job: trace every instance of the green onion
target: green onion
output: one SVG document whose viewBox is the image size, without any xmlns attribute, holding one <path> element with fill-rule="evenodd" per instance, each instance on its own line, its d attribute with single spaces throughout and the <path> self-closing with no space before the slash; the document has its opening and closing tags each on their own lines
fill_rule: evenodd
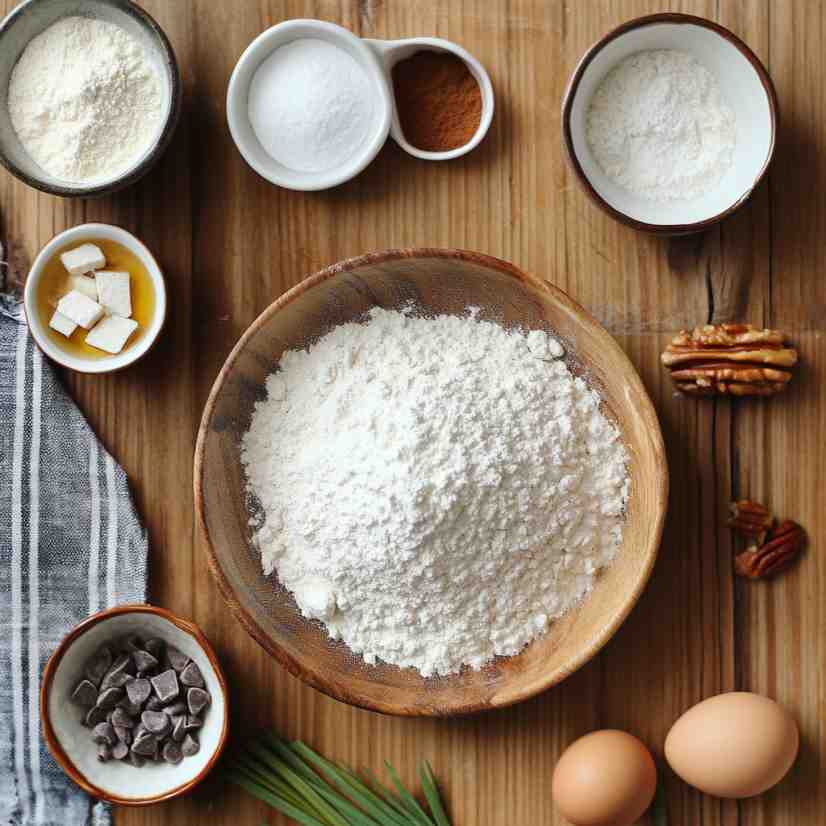
<svg viewBox="0 0 826 826">
<path fill-rule="evenodd" d="M 440 796 L 436 781 L 429 763 L 423 762 L 418 768 L 426 809 L 403 784 L 395 769 L 386 763 L 393 790 L 373 780 L 365 781 L 350 769 L 327 760 L 300 741 L 286 742 L 272 733 L 265 733 L 227 757 L 226 779 L 304 826 L 451 826 Z"/>
</svg>

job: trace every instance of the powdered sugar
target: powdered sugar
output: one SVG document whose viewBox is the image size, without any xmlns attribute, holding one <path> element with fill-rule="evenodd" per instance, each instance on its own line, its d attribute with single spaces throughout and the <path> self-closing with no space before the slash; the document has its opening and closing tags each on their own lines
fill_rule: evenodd
<svg viewBox="0 0 826 826">
<path fill-rule="evenodd" d="M 653 201 L 687 200 L 702 196 L 717 186 L 731 165 L 736 141 L 735 115 L 723 99 L 716 79 L 694 56 L 674 49 L 637 52 L 624 59 L 606 75 L 593 96 L 588 114 L 587 139 L 596 160 L 606 175 L 622 187 Z"/>
<path fill-rule="evenodd" d="M 600 411 L 598 396 L 558 358 L 564 353 L 557 340 L 541 331 L 510 331 L 471 315 L 430 319 L 374 308 L 365 324 L 340 325 L 305 351 L 286 352 L 267 384 L 268 398 L 258 404 L 241 449 L 251 494 L 259 500 L 266 518 L 255 534 L 265 572 L 275 571 L 307 617 L 322 620 L 330 634 L 372 663 L 379 659 L 429 675 L 457 672 L 465 663 L 477 669 L 497 655 L 515 654 L 591 589 L 597 571 L 614 557 L 620 544 L 628 488 L 627 455 L 615 426 Z"/>
<path fill-rule="evenodd" d="M 8 103 L 12 124 L 25 150 L 42 169 L 59 179 L 76 184 L 113 178 L 134 164 L 156 138 L 161 122 L 161 92 L 158 74 L 141 44 L 121 27 L 106 21 L 75 16 L 59 20 L 30 42 L 13 70 L 9 84 Z"/>
<path fill-rule="evenodd" d="M 250 83 L 248 109 L 251 124 L 258 140 L 269 155 L 292 170 L 307 172 L 320 172 L 335 168 L 346 162 L 367 140 L 373 122 L 374 94 L 365 71 L 352 55 L 330 42 L 314 38 L 301 38 L 279 47 L 261 63 Z"/>
</svg>

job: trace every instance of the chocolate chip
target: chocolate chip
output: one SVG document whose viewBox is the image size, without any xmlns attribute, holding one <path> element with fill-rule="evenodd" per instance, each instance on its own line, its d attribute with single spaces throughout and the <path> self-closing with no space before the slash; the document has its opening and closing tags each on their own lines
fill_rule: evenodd
<svg viewBox="0 0 826 826">
<path fill-rule="evenodd" d="M 187 706 L 185 700 L 179 700 L 163 708 L 165 712 L 172 717 L 186 714 L 187 710 Z"/>
<path fill-rule="evenodd" d="M 115 661 L 105 675 L 101 684 L 101 690 L 111 687 L 123 687 L 128 681 L 129 669 L 132 668 L 132 660 L 130 655 L 126 654 L 121 654 Z"/>
<path fill-rule="evenodd" d="M 143 648 L 152 655 L 159 661 L 163 652 L 164 644 L 162 640 L 157 638 L 147 639 Z"/>
<path fill-rule="evenodd" d="M 185 738 L 186 732 L 186 715 L 179 715 L 172 718 L 173 728 L 171 736 L 175 742 L 180 742 Z"/>
<path fill-rule="evenodd" d="M 83 679 L 77 685 L 71 696 L 73 702 L 80 706 L 88 708 L 94 706 L 96 703 L 98 692 L 94 684 L 89 679 Z"/>
<path fill-rule="evenodd" d="M 129 683 L 134 681 L 135 677 L 125 672 L 120 672 L 109 676 L 107 675 L 104 679 L 101 685 L 101 692 L 109 688 L 125 688 Z"/>
<path fill-rule="evenodd" d="M 181 762 L 183 755 L 181 747 L 176 742 L 169 741 L 164 744 L 162 752 L 163 758 L 165 761 L 173 764 L 177 764 Z"/>
<path fill-rule="evenodd" d="M 131 704 L 138 707 L 138 713 L 143 704 L 150 696 L 152 689 L 150 681 L 144 678 L 138 678 L 126 685 L 126 692 Z"/>
<path fill-rule="evenodd" d="M 184 756 L 193 756 L 198 752 L 200 747 L 197 738 L 190 734 L 187 734 L 181 746 L 181 751 Z"/>
<path fill-rule="evenodd" d="M 135 724 L 135 720 L 122 707 L 118 706 L 113 711 L 111 715 L 111 721 L 113 725 L 131 729 Z"/>
<path fill-rule="evenodd" d="M 148 733 L 140 739 L 135 740 L 131 748 L 132 751 L 142 756 L 151 756 L 155 754 L 157 745 L 157 741 L 154 735 Z"/>
<path fill-rule="evenodd" d="M 114 708 L 117 704 L 124 696 L 124 692 L 122 688 L 111 687 L 101 691 L 97 698 L 96 707 L 104 709 L 109 709 Z"/>
<path fill-rule="evenodd" d="M 185 727 L 187 731 L 197 730 L 203 726 L 203 722 L 200 717 L 193 715 L 188 715 Z"/>
<path fill-rule="evenodd" d="M 126 758 L 129 753 L 129 748 L 127 744 L 123 742 L 118 742 L 112 749 L 112 757 L 118 760 L 122 760 Z"/>
<path fill-rule="evenodd" d="M 117 740 L 126 744 L 126 745 L 130 745 L 132 741 L 132 734 L 130 728 L 114 725 L 113 726 Z"/>
<path fill-rule="evenodd" d="M 92 728 L 99 723 L 107 721 L 107 710 L 96 706 L 89 710 L 84 719 L 84 724 L 88 727 Z"/>
<path fill-rule="evenodd" d="M 200 670 L 197 664 L 191 661 L 183 670 L 180 675 L 180 680 L 183 685 L 190 687 L 197 687 L 204 688 L 205 684 Z"/>
<path fill-rule="evenodd" d="M 118 707 L 123 709 L 132 717 L 138 716 L 142 710 L 142 704 L 136 704 L 131 701 L 128 696 L 127 696 L 118 703 Z"/>
<path fill-rule="evenodd" d="M 143 643 L 139 636 L 131 634 L 121 640 L 120 646 L 121 650 L 131 654 L 143 648 Z"/>
<path fill-rule="evenodd" d="M 114 745 L 117 739 L 113 728 L 111 724 L 107 722 L 102 722 L 95 726 L 92 733 L 92 740 L 99 744 L 104 743 L 110 746 Z"/>
<path fill-rule="evenodd" d="M 152 677 L 150 681 L 157 697 L 160 702 L 165 704 L 170 702 L 179 696 L 179 687 L 177 675 L 174 670 L 169 669 L 154 677 Z"/>
<path fill-rule="evenodd" d="M 128 756 L 129 761 L 134 767 L 138 768 L 142 768 L 145 764 L 145 759 L 141 755 L 134 751 L 134 749 L 130 749 Z"/>
<path fill-rule="evenodd" d="M 101 743 L 98 745 L 97 758 L 100 762 L 107 762 L 111 757 L 111 750 L 109 745 L 105 743 Z"/>
<path fill-rule="evenodd" d="M 94 685 L 98 686 L 105 675 L 111 667 L 113 660 L 113 656 L 111 650 L 105 645 L 100 647 L 96 653 L 87 663 L 85 667 L 85 672 L 86 676 Z"/>
<path fill-rule="evenodd" d="M 163 703 L 156 697 L 150 697 L 146 702 L 146 707 L 151 711 L 163 711 Z"/>
<path fill-rule="evenodd" d="M 176 672 L 180 672 L 184 670 L 190 661 L 190 658 L 174 646 L 168 645 L 166 653 L 167 659 L 170 665 Z"/>
<path fill-rule="evenodd" d="M 132 658 L 135 664 L 138 673 L 142 674 L 154 669 L 158 666 L 158 661 L 150 652 L 139 650 L 132 653 Z"/>
<path fill-rule="evenodd" d="M 192 715 L 196 716 L 211 703 L 211 695 L 204 689 L 194 687 L 187 690 L 187 701 L 189 710 Z"/>
<path fill-rule="evenodd" d="M 149 732 L 158 737 L 162 737 L 169 733 L 171 729 L 171 722 L 169 718 L 164 712 L 148 710 L 141 715 L 141 722 Z"/>
</svg>

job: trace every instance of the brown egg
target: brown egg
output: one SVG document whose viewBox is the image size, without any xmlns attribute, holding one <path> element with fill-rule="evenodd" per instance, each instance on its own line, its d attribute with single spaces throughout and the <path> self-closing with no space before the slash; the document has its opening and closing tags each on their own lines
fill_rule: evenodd
<svg viewBox="0 0 826 826">
<path fill-rule="evenodd" d="M 753 693 L 731 692 L 710 698 L 691 708 L 678 719 L 668 734 L 665 744 L 665 755 L 671 767 L 684 781 L 708 794 L 725 798 L 743 798 L 760 794 L 780 781 L 792 766 L 798 752 L 799 736 L 796 724 L 788 712 L 771 699 Z"/>
<path fill-rule="evenodd" d="M 574 826 L 632 826 L 651 804 L 656 788 L 656 768 L 650 753 L 641 741 L 629 734 L 616 730 L 599 730 L 577 740 L 563 753 L 554 770 L 552 789 L 553 799 L 561 814 Z"/>
</svg>

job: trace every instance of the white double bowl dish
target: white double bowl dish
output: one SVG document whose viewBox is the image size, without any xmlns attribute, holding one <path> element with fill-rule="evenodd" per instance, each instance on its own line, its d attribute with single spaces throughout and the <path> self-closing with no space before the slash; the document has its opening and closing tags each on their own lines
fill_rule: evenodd
<svg viewBox="0 0 826 826">
<path fill-rule="evenodd" d="M 490 78 L 481 64 L 463 48 L 449 41 L 436 38 L 415 38 L 391 41 L 361 39 L 348 30 L 332 23 L 314 20 L 296 19 L 278 24 L 259 35 L 242 54 L 231 76 L 227 96 L 227 117 L 232 138 L 244 159 L 257 173 L 270 182 L 289 189 L 310 191 L 334 187 L 356 176 L 374 159 L 390 135 L 402 149 L 415 157 L 428 160 L 448 160 L 465 154 L 477 146 L 488 131 L 494 113 L 494 96 Z M 292 42 L 304 38 L 320 39 L 343 50 L 356 60 L 367 76 L 373 95 L 372 118 L 367 137 L 356 152 L 343 163 L 327 170 L 315 172 L 297 171 L 286 166 L 268 154 L 256 136 L 248 112 L 250 83 L 259 67 L 275 50 Z M 414 147 L 406 140 L 402 131 L 392 89 L 392 69 L 399 62 L 423 50 L 449 52 L 463 60 L 480 87 L 482 106 L 480 123 L 474 135 L 466 144 L 446 152 L 429 152 Z"/>
</svg>

